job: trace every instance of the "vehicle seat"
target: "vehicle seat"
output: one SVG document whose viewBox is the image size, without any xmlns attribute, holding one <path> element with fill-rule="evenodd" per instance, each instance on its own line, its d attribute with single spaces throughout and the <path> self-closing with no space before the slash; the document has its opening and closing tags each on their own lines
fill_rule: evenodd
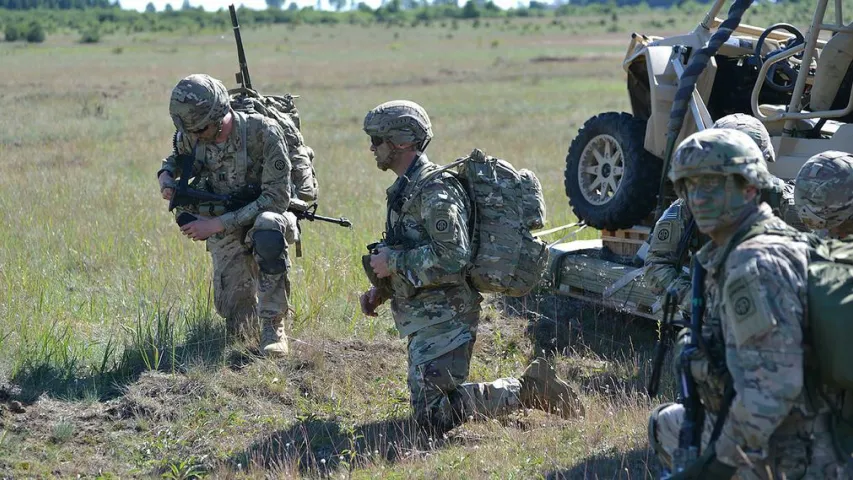
<svg viewBox="0 0 853 480">
<path fill-rule="evenodd" d="M 813 85 L 811 91 L 809 109 L 813 111 L 821 111 L 844 108 L 849 100 L 849 87 L 840 91 L 843 82 L 853 61 L 853 33 L 845 32 L 839 32 L 827 41 L 817 62 Z M 836 100 L 840 102 L 840 106 Z"/>
</svg>

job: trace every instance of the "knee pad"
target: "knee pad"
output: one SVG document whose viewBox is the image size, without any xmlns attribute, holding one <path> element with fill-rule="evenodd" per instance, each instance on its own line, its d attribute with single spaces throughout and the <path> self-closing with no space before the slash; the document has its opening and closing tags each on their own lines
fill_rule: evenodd
<svg viewBox="0 0 853 480">
<path fill-rule="evenodd" d="M 649 417 L 648 430 L 648 438 L 649 444 L 652 448 L 665 468 L 671 468 L 672 463 L 669 455 L 657 439 L 657 426 L 660 412 L 674 404 L 670 402 L 671 403 L 665 403 L 653 409 Z"/>
<path fill-rule="evenodd" d="M 267 274 L 278 274 L 287 271 L 288 265 L 286 256 L 282 255 L 286 249 L 286 244 L 283 236 L 279 230 L 257 230 L 252 234 L 253 247 L 260 270 Z"/>
</svg>

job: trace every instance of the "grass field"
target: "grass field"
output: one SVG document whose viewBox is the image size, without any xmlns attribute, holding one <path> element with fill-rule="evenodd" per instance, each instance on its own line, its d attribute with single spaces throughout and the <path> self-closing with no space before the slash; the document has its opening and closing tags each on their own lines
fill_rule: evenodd
<svg viewBox="0 0 853 480">
<path fill-rule="evenodd" d="M 552 19 L 445 23 L 411 29 L 349 26 L 281 28 L 243 32 L 252 80 L 262 93 L 298 93 L 306 141 L 316 150 L 322 214 L 351 218 L 353 230 L 321 224 L 304 224 L 304 257 L 293 260 L 295 355 L 283 361 L 259 360 L 224 342 L 224 324 L 211 308 L 210 261 L 204 247 L 181 236 L 159 195 L 154 174 L 170 148 L 169 92 L 177 81 L 189 73 L 206 72 L 232 85 L 237 58 L 230 31 L 186 37 L 138 34 L 84 46 L 58 34 L 39 46 L 0 44 L 0 217 L 0 473 L 0 477 L 212 477 L 317 476 L 378 478 L 647 478 L 657 471 L 646 441 L 646 415 L 652 404 L 643 394 L 655 326 L 542 294 L 511 302 L 492 298 L 481 327 L 470 379 L 483 380 L 518 374 L 536 350 L 549 350 L 562 373 L 582 391 L 588 417 L 565 421 L 533 410 L 491 422 L 473 422 L 440 439 L 421 439 L 406 421 L 405 348 L 385 307 L 376 320 L 360 315 L 357 299 L 366 286 L 359 260 L 365 245 L 381 236 L 384 219 L 384 190 L 395 178 L 376 169 L 360 124 L 367 110 L 384 101 L 401 98 L 417 101 L 429 111 L 436 135 L 429 149 L 431 160 L 444 164 L 478 147 L 537 173 L 545 189 L 550 227 L 573 221 L 562 186 L 565 150 L 581 123 L 598 112 L 630 110 L 621 63 L 631 29 L 651 31 L 653 22 L 678 31 L 699 18 L 606 18 Z"/>
</svg>

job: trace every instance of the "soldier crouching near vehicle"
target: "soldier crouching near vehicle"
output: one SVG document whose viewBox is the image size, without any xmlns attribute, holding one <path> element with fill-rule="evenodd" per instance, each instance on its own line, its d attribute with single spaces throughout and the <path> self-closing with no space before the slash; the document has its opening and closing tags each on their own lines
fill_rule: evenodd
<svg viewBox="0 0 853 480">
<path fill-rule="evenodd" d="M 695 226 L 690 226 L 692 215 L 682 199 L 677 199 L 664 212 L 655 225 L 652 233 L 649 237 L 649 249 L 644 261 L 645 270 L 644 277 L 658 294 L 671 290 L 676 293 L 676 301 L 682 312 L 689 315 L 690 311 L 690 276 L 680 268 L 689 264 L 688 253 L 692 256 L 707 239 L 696 231 Z M 743 114 L 731 114 L 717 120 L 712 128 L 724 128 L 737 130 L 748 135 L 756 144 L 762 152 L 765 162 L 775 162 L 775 154 L 768 131 L 761 121 L 749 115 Z M 775 214 L 800 231 L 808 231 L 807 227 L 801 223 L 794 207 L 793 190 L 793 182 L 785 183 L 779 179 L 774 179 L 774 185 L 761 191 L 761 199 L 769 204 L 773 209 Z"/>
<path fill-rule="evenodd" d="M 531 362 L 520 379 L 506 378 L 487 383 L 466 383 L 480 315 L 482 296 L 466 282 L 465 270 L 471 253 L 469 226 L 472 204 L 458 179 L 446 172 L 431 175 L 439 167 L 428 159 L 424 151 L 432 137 L 431 123 L 424 108 L 410 101 L 393 101 L 379 105 L 366 115 L 363 128 L 371 140 L 370 149 L 380 170 L 391 170 L 399 177 L 387 192 L 386 239 L 381 243 L 371 246 L 371 254 L 363 258 L 365 270 L 373 286 L 359 298 L 363 313 L 372 317 L 380 305 L 390 299 L 393 317 L 400 335 L 408 338 L 408 383 L 415 420 L 429 434 L 439 436 L 471 418 L 492 418 L 524 407 L 539 408 L 568 417 L 583 414 L 583 407 L 575 393 L 542 358 Z"/>
<path fill-rule="evenodd" d="M 214 308 L 225 318 L 228 334 L 250 334 L 255 331 L 257 318 L 262 322 L 261 353 L 268 355 L 287 355 L 288 346 L 284 323 L 288 313 L 289 292 L 287 242 L 295 231 L 295 220 L 283 215 L 290 203 L 291 181 L 291 166 L 284 133 L 278 124 L 260 115 L 236 112 L 231 108 L 229 94 L 221 82 L 207 75 L 195 74 L 182 79 L 173 89 L 170 102 L 170 114 L 177 129 L 173 154 L 164 160 L 158 175 L 162 197 L 168 200 L 175 194 L 176 177 L 182 175 L 198 177 L 202 188 L 216 194 L 240 194 L 253 185 L 259 186 L 259 196 L 242 208 L 209 216 L 195 215 L 197 219 L 181 226 L 182 233 L 195 241 L 205 240 L 213 261 Z M 177 155 L 192 155 L 193 173 L 183 171 Z"/>
<path fill-rule="evenodd" d="M 842 459 L 836 455 L 829 428 L 830 413 L 806 395 L 804 340 L 807 271 L 809 243 L 786 236 L 761 233 L 747 237 L 750 232 L 792 228 L 773 215 L 769 206 L 757 203 L 759 189 L 767 187 L 773 181 L 753 140 L 739 131 L 712 128 L 689 136 L 677 149 L 669 175 L 680 198 L 686 200 L 700 231 L 712 239 L 694 257 L 708 271 L 704 286 L 707 307 L 698 350 L 691 347 L 689 330 L 680 333 L 677 349 L 686 349 L 690 356 L 684 372 L 694 380 L 705 416 L 696 427 L 701 429 L 701 455 L 686 465 L 673 465 L 675 459 L 689 458 L 678 438 L 685 421 L 685 405 L 665 404 L 652 411 L 649 424 L 650 443 L 674 479 L 780 478 L 844 479 Z"/>
</svg>

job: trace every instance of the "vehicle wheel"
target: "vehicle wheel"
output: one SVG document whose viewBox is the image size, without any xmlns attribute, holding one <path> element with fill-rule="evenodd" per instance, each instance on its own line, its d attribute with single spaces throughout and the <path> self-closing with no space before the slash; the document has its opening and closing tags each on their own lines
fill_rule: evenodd
<svg viewBox="0 0 853 480">
<path fill-rule="evenodd" d="M 566 160 L 565 187 L 569 202 L 575 215 L 594 228 L 611 230 L 629 228 L 641 222 L 655 206 L 662 165 L 662 161 L 644 149 L 646 123 L 626 113 L 607 112 L 588 119 L 571 143 Z"/>
</svg>

